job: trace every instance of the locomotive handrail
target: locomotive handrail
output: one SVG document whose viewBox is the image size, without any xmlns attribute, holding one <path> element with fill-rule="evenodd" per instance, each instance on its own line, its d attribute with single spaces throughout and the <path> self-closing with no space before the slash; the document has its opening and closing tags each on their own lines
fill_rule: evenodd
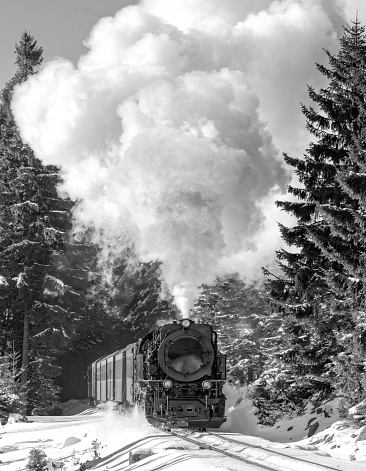
<svg viewBox="0 0 366 471">
<path fill-rule="evenodd" d="M 146 380 L 140 379 L 137 381 L 146 383 L 151 382 L 160 382 L 162 383 L 166 380 L 160 380 L 156 379 Z M 210 382 L 213 383 L 226 382 L 226 380 L 219 379 L 219 380 L 210 379 Z"/>
</svg>

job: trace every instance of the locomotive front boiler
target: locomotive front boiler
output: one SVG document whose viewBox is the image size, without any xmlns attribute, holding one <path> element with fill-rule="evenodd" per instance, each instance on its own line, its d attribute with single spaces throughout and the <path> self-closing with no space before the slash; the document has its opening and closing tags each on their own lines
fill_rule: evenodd
<svg viewBox="0 0 366 471">
<path fill-rule="evenodd" d="M 225 357 L 218 352 L 216 332 L 208 325 L 195 323 L 187 318 L 179 322 L 168 324 L 150 333 L 140 342 L 139 351 L 139 356 L 143 358 L 143 380 L 139 383 L 144 396 L 144 404 L 146 416 L 150 423 L 162 422 L 170 426 L 202 428 L 208 427 L 213 428 L 219 427 L 225 420 L 225 398 L 222 392 L 222 386 L 226 378 Z"/>
<path fill-rule="evenodd" d="M 159 348 L 158 357 L 159 364 L 164 372 L 170 377 L 178 381 L 195 381 L 206 375 L 211 376 L 215 356 L 214 345 L 212 341 L 212 332 L 210 327 L 205 325 L 191 324 L 191 321 L 184 320 L 186 327 L 182 324 L 182 328 L 175 330 L 164 337 Z"/>
</svg>

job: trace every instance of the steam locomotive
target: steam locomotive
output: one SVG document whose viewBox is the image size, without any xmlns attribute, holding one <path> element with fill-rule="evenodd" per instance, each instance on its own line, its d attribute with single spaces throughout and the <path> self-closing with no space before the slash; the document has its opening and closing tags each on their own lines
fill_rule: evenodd
<svg viewBox="0 0 366 471">
<path fill-rule="evenodd" d="M 123 408 L 128 408 L 137 405 L 144 409 L 147 420 L 154 425 L 161 424 L 167 427 L 187 427 L 199 429 L 218 428 L 225 420 L 225 397 L 221 390 L 226 378 L 226 357 L 217 350 L 217 335 L 210 325 L 196 323 L 188 318 L 162 326 L 154 330 L 138 341 L 122 349 L 98 359 L 88 366 L 88 396 L 96 403 L 113 401 Z"/>
</svg>

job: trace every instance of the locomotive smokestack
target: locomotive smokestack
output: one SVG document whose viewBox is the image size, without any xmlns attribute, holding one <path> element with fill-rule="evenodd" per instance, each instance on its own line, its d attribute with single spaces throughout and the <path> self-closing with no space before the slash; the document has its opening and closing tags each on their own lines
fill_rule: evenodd
<svg viewBox="0 0 366 471">
<path fill-rule="evenodd" d="M 45 164 L 54 164 L 61 168 L 63 180 L 60 191 L 79 201 L 75 214 L 76 228 L 92 227 L 106 261 L 124 254 L 126 247 L 133 246 L 141 262 L 161 260 L 162 278 L 183 317 L 187 317 L 203 284 L 211 284 L 216 276 L 237 270 L 249 282 L 259 275 L 261 265 L 272 259 L 279 240 L 273 202 L 289 181 L 271 134 L 280 142 L 283 136 L 298 143 L 301 136 L 293 124 L 301 121 L 298 101 L 306 102 L 306 83 L 315 84 L 316 79 L 309 77 L 320 44 L 329 49 L 331 23 L 321 7 L 314 8 L 305 2 L 261 2 L 263 12 L 242 0 L 223 2 L 216 0 L 187 1 L 147 0 L 123 9 L 113 17 L 100 20 L 85 43 L 89 50 L 75 67 L 66 60 L 58 59 L 47 63 L 41 71 L 18 88 L 15 93 L 13 110 L 23 138 Z M 269 52 L 265 61 L 261 58 L 265 51 Z M 282 51 L 283 58 L 278 58 L 278 50 Z"/>
</svg>

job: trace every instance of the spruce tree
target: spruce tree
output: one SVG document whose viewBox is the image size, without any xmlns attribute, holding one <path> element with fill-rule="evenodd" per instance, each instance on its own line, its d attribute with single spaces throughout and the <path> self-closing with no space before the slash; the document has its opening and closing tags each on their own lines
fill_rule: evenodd
<svg viewBox="0 0 366 471">
<path fill-rule="evenodd" d="M 56 359 L 81 337 L 93 337 L 95 315 L 100 311 L 94 309 L 92 297 L 89 292 L 91 284 L 91 273 L 95 263 L 95 248 L 74 240 L 70 235 L 72 202 L 59 197 L 57 187 L 61 180 L 59 170 L 53 166 L 44 166 L 35 156 L 31 149 L 23 143 L 13 116 L 11 107 L 14 88 L 36 72 L 42 61 L 42 49 L 26 31 L 16 47 L 16 73 L 1 92 L 0 115 L 0 292 L 0 351 L 5 352 L 14 344 L 16 351 L 22 352 L 22 384 L 28 391 L 28 410 L 35 407 L 40 408 L 57 400 L 58 389 L 51 380 L 61 372 Z"/>
<path fill-rule="evenodd" d="M 271 315 L 264 300 L 264 293 L 258 289 L 247 285 L 235 274 L 234 274 L 217 280 L 213 286 L 205 286 L 201 295 L 194 308 L 194 314 L 203 321 L 211 324 L 218 334 L 218 339 L 221 352 L 227 355 L 227 368 L 231 380 L 242 385 L 251 383 L 260 376 L 271 354 L 273 345 L 276 341 L 276 333 L 280 325 L 279 318 Z"/>
<path fill-rule="evenodd" d="M 46 471 L 48 468 L 48 462 L 46 453 L 40 448 L 32 448 L 29 453 L 29 459 L 26 465 L 26 470 L 29 471 Z"/>
<path fill-rule="evenodd" d="M 9 353 L 4 352 L 4 356 L 0 356 L 0 418 L 4 413 L 6 417 L 9 412 L 19 412 L 23 405 L 21 402 L 21 389 L 19 384 L 19 380 L 21 373 L 18 367 L 19 361 L 19 354 L 15 352 Z"/>
<path fill-rule="evenodd" d="M 6 350 L 6 342 L 10 339 L 15 340 L 17 348 L 22 344 L 22 384 L 25 389 L 28 377 L 29 349 L 29 311 L 32 307 L 32 291 L 41 282 L 35 269 L 31 275 L 29 268 L 34 266 L 32 262 L 42 258 L 40 244 L 36 242 L 38 226 L 35 216 L 39 211 L 39 204 L 32 200 L 30 193 L 36 175 L 40 170 L 29 148 L 23 144 L 16 127 L 11 109 L 11 103 L 14 87 L 34 73 L 42 61 L 42 50 L 28 33 L 24 33 L 19 44 L 16 48 L 16 63 L 18 68 L 14 77 L 6 85 L 1 94 L 0 119 L 1 132 L 0 136 L 1 178 L 0 184 L 1 192 L 0 220 L 1 228 L 1 272 L 3 283 L 2 311 L 7 314 L 3 317 L 3 339 L 2 350 Z M 28 280 L 34 277 L 33 284 Z"/>
<path fill-rule="evenodd" d="M 317 63 L 317 69 L 329 80 L 329 85 L 318 92 L 308 86 L 310 99 L 315 103 L 314 107 L 302 106 L 308 129 L 316 139 L 309 147 L 303 159 L 285 156 L 286 163 L 292 166 L 302 186 L 287 188 L 294 200 L 277 202 L 278 206 L 295 217 L 298 224 L 291 228 L 280 226 L 282 237 L 291 249 L 277 251 L 277 257 L 284 276 L 269 281 L 267 285 L 273 309 L 283 316 L 284 347 L 279 355 L 295 381 L 302 382 L 310 397 L 318 397 L 321 392 L 328 394 L 339 387 L 339 369 L 335 368 L 335 360 L 345 355 L 345 347 L 341 340 L 354 330 L 355 322 L 352 313 L 355 306 L 348 290 L 350 280 L 355 274 L 354 268 L 364 253 L 364 240 L 355 236 L 355 216 L 359 211 L 359 202 L 352 193 L 345 188 L 344 173 L 351 169 L 355 143 L 356 122 L 359 122 L 363 99 L 360 87 L 360 77 L 364 77 L 365 39 L 364 29 L 357 22 L 345 27 L 338 54 L 333 56 L 326 50 L 330 65 L 329 69 Z"/>
<path fill-rule="evenodd" d="M 68 350 L 59 360 L 62 367 L 62 374 L 56 381 L 62 388 L 62 400 L 67 400 L 71 398 L 85 398 L 87 393 L 84 375 L 88 364 L 100 357 L 122 348 L 147 334 L 159 324 L 176 317 L 172 306 L 172 298 L 167 295 L 162 297 L 160 262 L 141 263 L 131 264 L 129 249 L 125 257 L 115 261 L 110 264 L 108 277 L 102 276 L 99 272 L 94 273 L 90 282 L 92 294 L 90 298 L 92 308 L 88 315 L 80 316 L 81 310 L 77 311 L 79 315 L 78 329 L 71 340 Z"/>
<path fill-rule="evenodd" d="M 336 179 L 353 203 L 347 206 L 337 207 L 331 202 L 319 206 L 319 211 L 331 226 L 333 231 L 340 237 L 347 250 L 341 251 L 333 246 L 330 251 L 330 256 L 341 264 L 345 273 L 342 282 L 342 287 L 345 293 L 343 302 L 334 307 L 339 310 L 347 310 L 351 316 L 351 328 L 341 330 L 337 336 L 338 342 L 341 347 L 340 353 L 334 357 L 334 368 L 337 388 L 345 400 L 345 405 L 353 404 L 365 398 L 366 392 L 365 367 L 365 355 L 366 339 L 365 330 L 366 315 L 365 310 L 366 278 L 365 273 L 366 263 L 366 204 L 365 193 L 366 185 L 365 162 L 366 140 L 366 38 L 365 29 L 357 20 L 352 28 L 346 32 L 347 49 L 348 53 L 341 57 L 343 68 L 348 71 L 343 80 L 343 91 L 349 99 L 352 116 L 347 123 L 347 130 L 350 141 L 347 157 L 343 165 L 337 168 Z M 335 284 L 331 273 L 331 285 Z"/>
</svg>

